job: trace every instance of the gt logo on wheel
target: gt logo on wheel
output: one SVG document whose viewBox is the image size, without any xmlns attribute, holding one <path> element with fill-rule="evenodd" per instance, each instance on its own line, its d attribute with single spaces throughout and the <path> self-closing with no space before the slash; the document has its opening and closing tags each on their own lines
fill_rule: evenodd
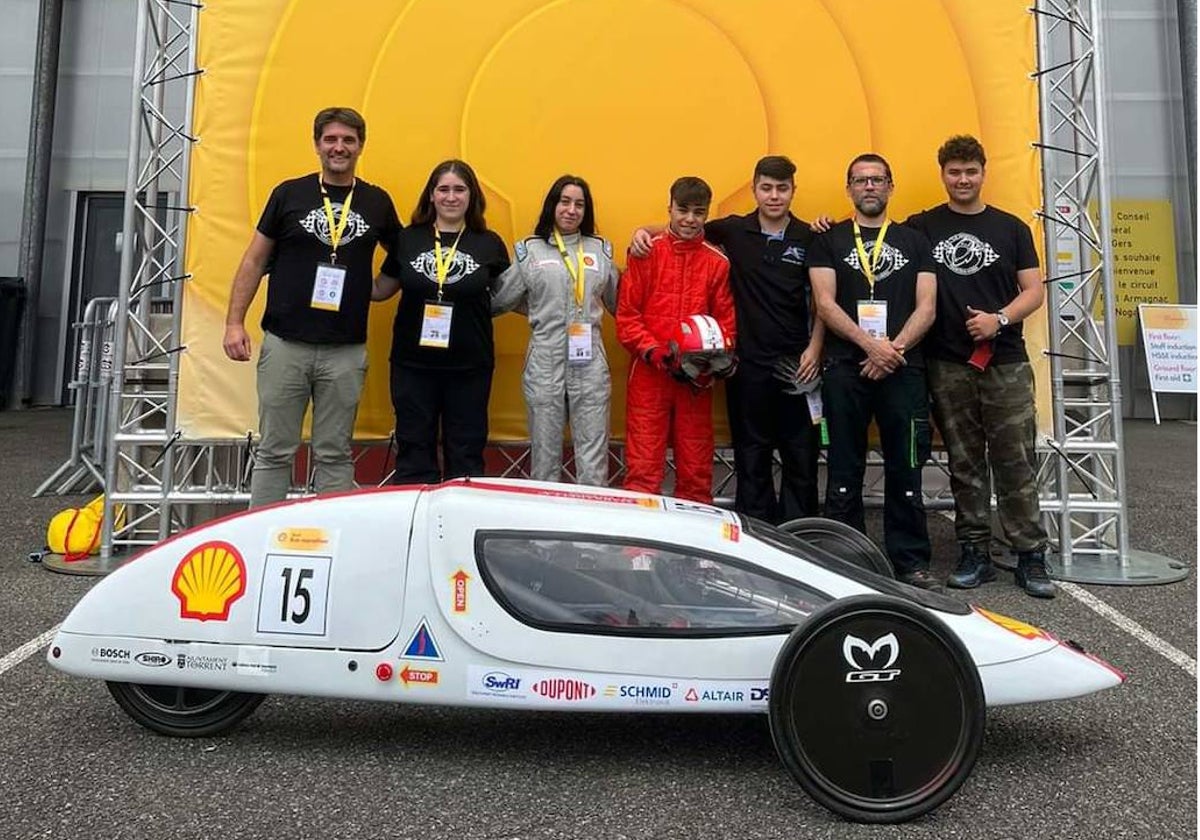
<svg viewBox="0 0 1200 840">
<path fill-rule="evenodd" d="M 890 682 L 900 675 L 901 670 L 892 668 L 899 655 L 899 643 L 894 633 L 888 633 L 869 644 L 856 636 L 848 635 L 843 639 L 843 657 L 853 670 L 847 673 L 845 681 L 849 683 L 866 682 Z M 886 653 L 886 658 L 880 661 L 881 655 Z"/>
</svg>

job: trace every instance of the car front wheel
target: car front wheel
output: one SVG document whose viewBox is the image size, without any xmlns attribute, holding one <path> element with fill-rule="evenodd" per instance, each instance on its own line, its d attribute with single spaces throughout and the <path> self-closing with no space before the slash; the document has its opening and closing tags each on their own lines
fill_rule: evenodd
<svg viewBox="0 0 1200 840">
<path fill-rule="evenodd" d="M 221 734 L 231 729 L 252 713 L 265 698 L 263 694 L 178 686 L 139 684 L 109 681 L 106 686 L 118 704 L 133 720 L 157 733 L 174 737 L 205 737 Z"/>
</svg>

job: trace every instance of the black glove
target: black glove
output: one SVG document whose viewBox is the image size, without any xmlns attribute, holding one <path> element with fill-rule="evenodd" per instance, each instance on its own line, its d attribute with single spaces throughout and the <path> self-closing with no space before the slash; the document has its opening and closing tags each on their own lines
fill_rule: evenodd
<svg viewBox="0 0 1200 840">
<path fill-rule="evenodd" d="M 657 369 L 670 372 L 676 365 L 676 357 L 675 348 L 672 342 L 664 347 L 658 346 L 652 347 L 642 353 L 642 358 L 646 363 Z"/>
</svg>

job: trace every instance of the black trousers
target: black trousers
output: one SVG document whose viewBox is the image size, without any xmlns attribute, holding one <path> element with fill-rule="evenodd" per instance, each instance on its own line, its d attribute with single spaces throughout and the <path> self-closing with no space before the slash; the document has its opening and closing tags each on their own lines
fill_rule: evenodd
<svg viewBox="0 0 1200 840">
<path fill-rule="evenodd" d="M 862 494 L 869 422 L 874 418 L 879 431 L 885 474 L 884 537 L 886 551 L 898 574 L 929 567 L 931 552 L 922 494 L 922 467 L 930 455 L 930 434 L 925 370 L 906 366 L 876 382 L 862 377 L 857 362 L 847 361 L 828 364 L 824 372 L 824 403 L 829 435 L 828 476 L 825 504 L 826 515 L 866 533 Z"/>
<path fill-rule="evenodd" d="M 736 481 L 735 510 L 774 524 L 805 516 L 816 516 L 819 511 L 817 475 L 819 443 L 818 427 L 813 425 L 805 396 L 784 394 L 784 384 L 774 378 L 770 368 L 751 362 L 743 362 L 727 384 L 727 407 L 734 448 Z M 782 467 L 780 488 L 777 495 L 773 477 L 773 453 L 779 450 Z"/>
<path fill-rule="evenodd" d="M 392 401 L 396 417 L 396 460 L 393 484 L 437 483 L 449 478 L 484 475 L 483 451 L 488 438 L 488 408 L 493 371 L 491 367 L 466 370 L 436 370 L 392 364 L 390 381 Z M 438 444 L 440 430 L 442 465 L 438 464 Z"/>
</svg>

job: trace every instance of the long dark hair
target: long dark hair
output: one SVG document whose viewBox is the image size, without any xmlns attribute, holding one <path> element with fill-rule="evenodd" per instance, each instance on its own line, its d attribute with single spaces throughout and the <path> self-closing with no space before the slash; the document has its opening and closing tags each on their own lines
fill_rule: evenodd
<svg viewBox="0 0 1200 840">
<path fill-rule="evenodd" d="M 476 232 L 483 232 L 487 230 L 484 214 L 486 207 L 486 201 L 474 171 L 467 162 L 457 159 L 450 159 L 440 163 L 433 169 L 425 186 L 420 194 L 410 222 L 412 226 L 431 225 L 436 222 L 437 214 L 432 202 L 432 193 L 440 178 L 447 173 L 453 173 L 465 182 L 469 190 L 469 202 L 464 221 L 467 229 Z"/>
<path fill-rule="evenodd" d="M 595 236 L 595 217 L 592 196 L 589 185 L 580 177 L 568 174 L 559 177 L 551 186 L 544 200 L 543 207 L 534 231 L 535 236 L 549 241 L 555 228 L 555 210 L 566 186 L 577 186 L 583 192 L 585 207 L 579 230 L 582 235 Z"/>
</svg>

